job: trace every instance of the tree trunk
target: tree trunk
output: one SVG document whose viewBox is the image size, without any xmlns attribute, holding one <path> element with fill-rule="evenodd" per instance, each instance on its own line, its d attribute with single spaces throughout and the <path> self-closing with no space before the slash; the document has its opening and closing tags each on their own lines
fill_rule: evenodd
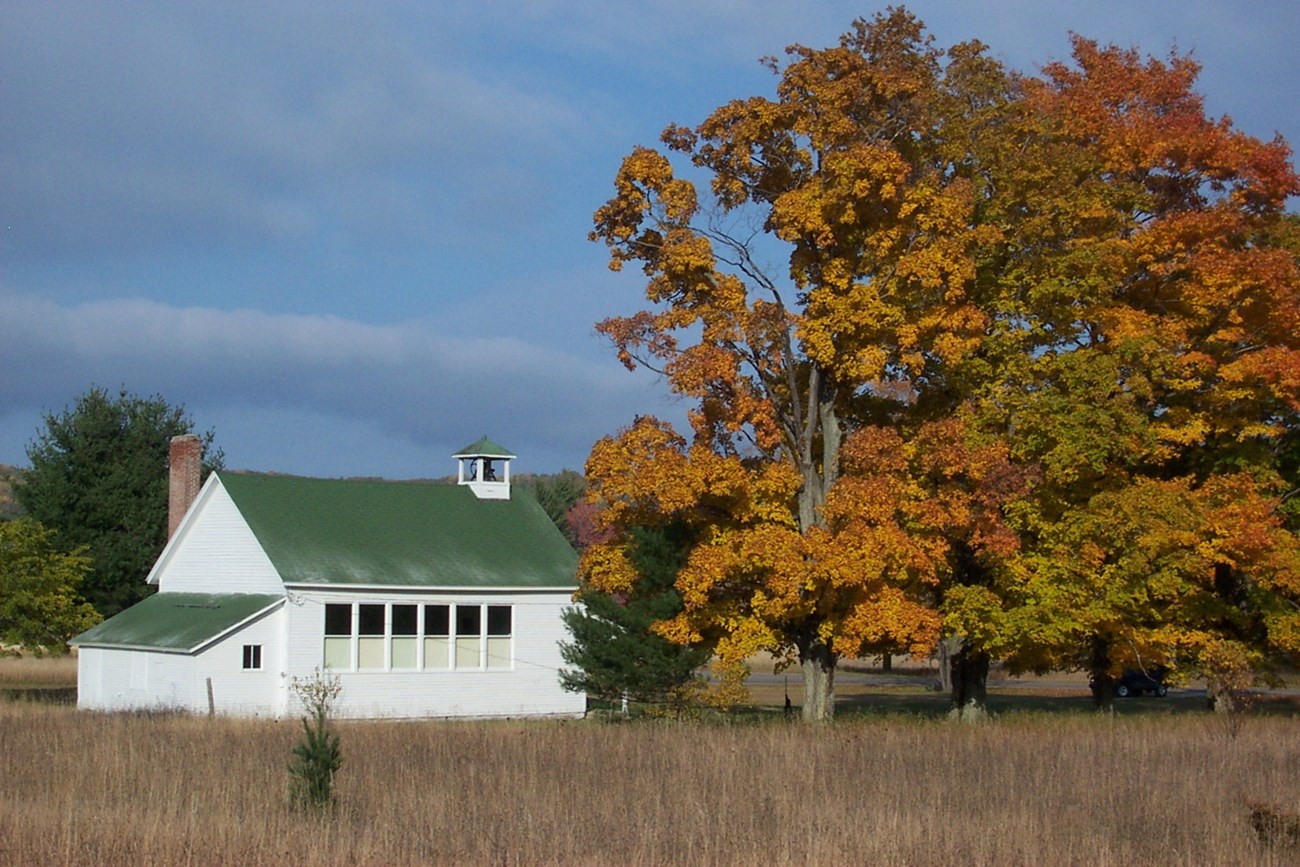
<svg viewBox="0 0 1300 867">
<path fill-rule="evenodd" d="M 828 492 L 837 481 L 839 469 L 839 455 L 843 437 L 842 425 L 835 411 L 835 387 L 817 366 L 813 365 L 808 374 L 808 396 L 807 417 L 793 447 L 793 455 L 802 479 L 802 485 L 797 499 L 798 517 L 801 532 L 806 533 L 810 528 L 821 524 L 820 510 Z M 818 432 L 820 432 L 820 455 L 816 450 Z"/>
<path fill-rule="evenodd" d="M 823 643 L 817 642 L 807 650 L 801 650 L 800 655 L 801 668 L 803 676 L 804 696 L 802 708 L 802 718 L 804 722 L 821 722 L 833 720 L 835 703 L 834 688 L 834 677 L 837 659 Z"/>
<path fill-rule="evenodd" d="M 946 637 L 939 640 L 938 648 L 939 688 L 942 693 L 953 694 L 951 655 L 953 651 L 953 641 L 960 642 L 960 638 Z"/>
<path fill-rule="evenodd" d="M 988 652 L 974 647 L 966 635 L 953 635 L 944 640 L 949 641 L 948 654 L 951 673 L 951 704 L 950 717 L 965 722 L 975 722 L 987 719 L 987 679 L 991 661 Z M 955 583 L 967 587 L 977 586 L 988 588 L 991 584 L 991 577 L 967 538 L 950 539 Z M 939 604 L 942 611 L 943 601 L 940 597 Z"/>
<path fill-rule="evenodd" d="M 957 646 L 950 649 L 950 656 L 952 688 L 951 692 L 952 706 L 949 717 L 964 722 L 978 722 L 987 718 L 987 678 L 991 660 L 987 653 L 975 650 L 964 638 L 957 636 L 945 640 L 957 642 Z"/>
<path fill-rule="evenodd" d="M 1111 673 L 1110 642 L 1101 636 L 1093 636 L 1089 666 L 1089 681 L 1094 710 L 1105 713 L 1114 713 L 1114 695 L 1115 679 Z"/>
<path fill-rule="evenodd" d="M 839 456 L 843 434 L 841 424 L 835 412 L 835 387 L 815 363 L 808 369 L 807 417 L 791 427 L 792 432 L 797 431 L 793 456 L 802 478 L 802 484 L 797 495 L 797 507 L 800 533 L 807 534 L 811 528 L 822 524 L 821 509 L 838 476 Z M 803 626 L 803 635 L 797 640 L 804 690 L 802 717 L 804 722 L 830 721 L 834 715 L 834 675 L 839 655 L 817 637 L 817 624 L 811 620 Z M 820 431 L 820 455 L 817 448 Z"/>
<path fill-rule="evenodd" d="M 839 472 L 839 460 L 843 437 L 842 425 L 835 411 L 835 389 L 824 375 L 821 379 L 823 385 L 819 399 L 819 422 L 823 439 L 822 446 L 821 465 L 823 493 L 827 492 L 837 483 Z"/>
<path fill-rule="evenodd" d="M 1219 714 L 1232 714 L 1240 710 L 1238 701 L 1233 689 L 1221 679 L 1210 676 L 1207 680 L 1207 709 Z"/>
</svg>

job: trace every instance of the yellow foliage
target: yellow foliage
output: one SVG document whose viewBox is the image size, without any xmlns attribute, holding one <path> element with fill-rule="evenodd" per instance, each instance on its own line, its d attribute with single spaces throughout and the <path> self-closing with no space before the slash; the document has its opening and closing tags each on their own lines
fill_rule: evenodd
<svg viewBox="0 0 1300 867">
<path fill-rule="evenodd" d="M 742 658 L 728 657 L 716 656 L 710 666 L 712 677 L 703 695 L 703 701 L 710 706 L 723 710 L 731 710 L 750 701 L 751 697 L 746 681 L 750 672 Z"/>
<path fill-rule="evenodd" d="M 604 543 L 590 546 L 582 553 L 579 564 L 579 579 L 581 583 L 606 593 L 614 594 L 632 592 L 638 579 L 637 571 L 627 557 L 625 549 L 619 544 Z"/>
<path fill-rule="evenodd" d="M 790 654 L 791 644 L 849 655 L 870 647 L 926 648 L 936 639 L 941 599 L 948 626 L 989 648 L 1079 646 L 1102 634 L 1167 653 L 1202 621 L 1223 614 L 1210 592 L 1216 568 L 1247 572 L 1251 588 L 1300 602 L 1294 541 L 1278 521 L 1276 496 L 1259 485 L 1274 447 L 1300 411 L 1300 271 L 1282 208 L 1300 186 L 1283 141 L 1260 142 L 1203 113 L 1192 60 L 1174 54 L 1166 63 L 1076 37 L 1071 61 L 1048 64 L 1041 75 L 1013 75 L 972 42 L 941 54 L 912 15 L 894 8 L 864 22 L 825 51 L 793 46 L 777 73 L 776 95 L 729 101 L 694 128 L 671 126 L 662 135 L 666 151 L 691 163 L 693 174 L 678 178 L 667 153 L 638 147 L 623 161 L 591 235 L 609 247 L 611 268 L 635 261 L 644 269 L 650 310 L 600 323 L 625 366 L 649 365 L 689 402 L 690 440 L 649 417 L 596 444 L 587 467 L 592 493 L 616 539 L 584 560 L 584 574 L 613 588 L 628 579 L 616 553 L 620 528 L 673 520 L 691 526 L 696 545 L 676 582 L 687 610 L 659 628 L 674 639 Z M 1280 643 L 1290 643 L 1291 620 L 1271 615 Z M 1224 466 L 1254 466 L 1256 475 L 1222 478 Z"/>
</svg>

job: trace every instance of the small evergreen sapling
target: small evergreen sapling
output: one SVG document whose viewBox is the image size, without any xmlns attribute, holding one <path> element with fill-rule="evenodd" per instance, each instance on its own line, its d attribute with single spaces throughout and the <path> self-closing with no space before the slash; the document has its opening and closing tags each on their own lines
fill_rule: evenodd
<svg viewBox="0 0 1300 867">
<path fill-rule="evenodd" d="M 290 802 L 294 808 L 323 809 L 333 804 L 333 779 L 342 762 L 338 735 L 329 730 L 328 721 L 333 705 L 341 691 L 341 683 L 336 675 L 316 669 L 311 677 L 293 680 L 290 689 L 306 710 L 308 715 L 303 718 L 304 736 L 293 748 L 294 760 L 290 762 Z"/>
</svg>

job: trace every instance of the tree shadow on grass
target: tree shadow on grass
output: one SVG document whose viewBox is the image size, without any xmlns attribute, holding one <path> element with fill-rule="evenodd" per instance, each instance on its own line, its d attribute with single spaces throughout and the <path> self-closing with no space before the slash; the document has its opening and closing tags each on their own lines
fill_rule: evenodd
<svg viewBox="0 0 1300 867">
<path fill-rule="evenodd" d="M 0 700 L 9 701 L 24 701 L 43 704 L 62 705 L 75 705 L 77 700 L 77 687 L 70 686 L 43 687 L 39 686 L 9 686 L 0 688 Z"/>
<path fill-rule="evenodd" d="M 895 714 L 934 719 L 946 717 L 951 707 L 948 695 L 933 691 L 873 691 L 837 697 L 836 716 L 866 716 Z M 1090 694 L 1086 690 L 989 690 L 988 709 L 994 715 L 1026 713 L 1071 715 L 1095 713 Z M 1114 713 L 1121 716 L 1200 714 L 1208 711 L 1204 690 L 1172 691 L 1165 697 L 1133 697 L 1114 700 Z M 1288 716 L 1300 714 L 1300 695 L 1256 693 L 1251 712 L 1255 714 Z"/>
</svg>

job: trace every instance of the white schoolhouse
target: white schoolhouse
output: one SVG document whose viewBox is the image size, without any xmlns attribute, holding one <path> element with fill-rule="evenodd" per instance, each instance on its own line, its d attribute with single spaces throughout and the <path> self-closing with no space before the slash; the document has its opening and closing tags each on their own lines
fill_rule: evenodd
<svg viewBox="0 0 1300 867">
<path fill-rule="evenodd" d="M 78 707 L 93 709 L 177 709 L 200 713 L 280 717 L 301 714 L 290 688 L 294 678 L 310 678 L 317 669 L 337 675 L 343 688 L 335 711 L 339 717 L 381 718 L 581 716 L 586 697 L 561 690 L 557 679 L 564 628 L 560 616 L 576 588 L 576 554 L 532 496 L 510 485 L 510 453 L 485 437 L 457 453 L 457 484 L 335 480 L 218 472 L 199 489 L 198 439 L 177 438 L 172 444 L 173 533 L 147 578 L 159 592 L 71 640 L 79 650 Z"/>
</svg>

